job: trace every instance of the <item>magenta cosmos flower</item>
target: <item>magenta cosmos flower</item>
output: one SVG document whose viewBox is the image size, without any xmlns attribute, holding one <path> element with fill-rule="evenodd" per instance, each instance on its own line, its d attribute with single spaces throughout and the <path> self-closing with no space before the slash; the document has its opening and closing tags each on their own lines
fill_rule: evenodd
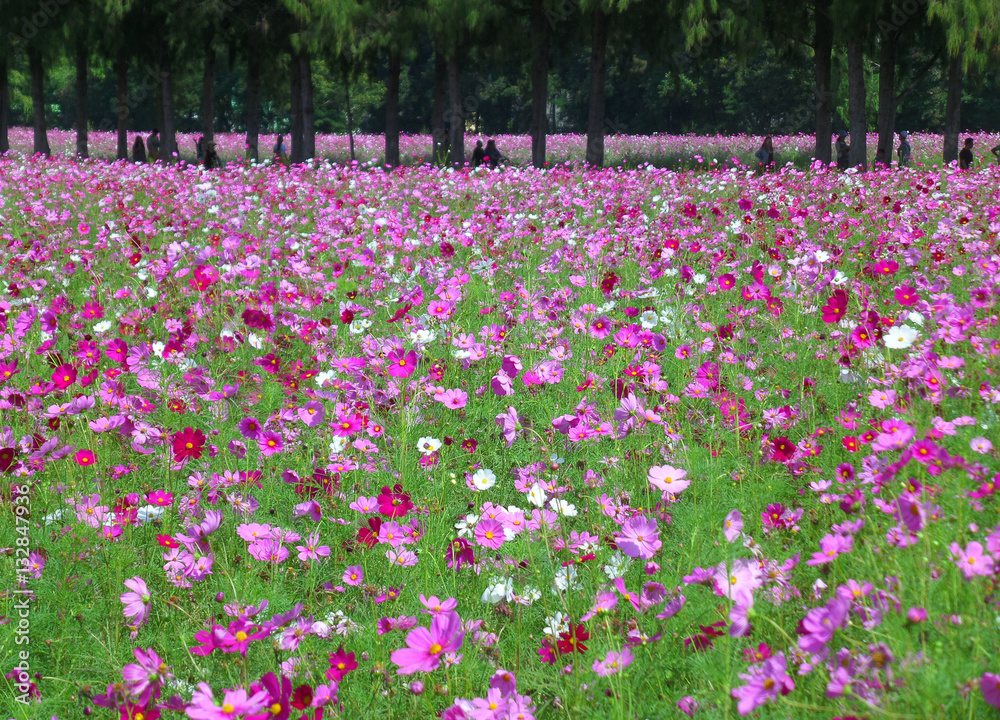
<svg viewBox="0 0 1000 720">
<path fill-rule="evenodd" d="M 415 371 L 417 363 L 417 354 L 412 350 L 405 353 L 401 350 L 395 350 L 386 356 L 386 365 L 388 376 L 399 378 L 408 378 Z"/>
<path fill-rule="evenodd" d="M 400 675 L 408 675 L 417 672 L 431 672 L 440 666 L 442 654 L 459 650 L 462 645 L 465 633 L 461 631 L 461 620 L 457 613 L 449 612 L 434 616 L 430 629 L 419 627 L 409 632 L 405 640 L 406 647 L 394 651 L 391 656 L 392 662 L 400 666 L 397 672 Z"/>
</svg>

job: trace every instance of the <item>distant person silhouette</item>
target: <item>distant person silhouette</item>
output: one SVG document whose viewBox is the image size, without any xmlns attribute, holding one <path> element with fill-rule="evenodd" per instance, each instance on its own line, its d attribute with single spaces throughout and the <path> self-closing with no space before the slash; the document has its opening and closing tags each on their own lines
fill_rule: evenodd
<svg viewBox="0 0 1000 720">
<path fill-rule="evenodd" d="M 204 153 L 205 139 L 204 134 L 197 139 L 196 145 L 196 157 L 198 162 L 201 162 L 204 158 Z"/>
<path fill-rule="evenodd" d="M 496 169 L 501 161 L 502 157 L 493 139 L 489 139 L 486 145 L 485 152 L 485 159 L 488 160 L 491 169 Z"/>
<path fill-rule="evenodd" d="M 135 163 L 146 163 L 147 159 L 146 148 L 141 135 L 137 135 L 133 144 L 132 151 L 132 161 Z"/>
<path fill-rule="evenodd" d="M 837 156 L 837 165 L 840 170 L 846 170 L 849 166 L 849 154 L 850 148 L 846 141 L 848 135 L 846 131 L 841 131 L 838 135 L 836 144 Z"/>
<path fill-rule="evenodd" d="M 905 131 L 899 131 L 900 143 L 898 149 L 898 162 L 900 167 L 909 167 L 911 156 L 911 147 L 907 139 L 909 134 Z"/>
<path fill-rule="evenodd" d="M 965 141 L 964 147 L 959 154 L 959 165 L 961 170 L 966 170 L 971 169 L 974 162 L 974 156 L 972 149 L 974 142 L 973 138 L 967 138 Z"/>
<path fill-rule="evenodd" d="M 771 169 L 774 162 L 774 156 L 773 141 L 771 136 L 766 136 L 763 141 L 761 146 L 755 154 L 759 162 L 758 168 L 760 172 L 766 172 Z"/>
<path fill-rule="evenodd" d="M 473 168 L 478 168 L 483 162 L 486 156 L 483 147 L 483 141 L 478 140 L 472 155 L 471 164 Z"/>
<path fill-rule="evenodd" d="M 157 162 L 160 156 L 160 141 L 158 128 L 154 128 L 152 132 L 147 139 L 148 157 L 150 162 L 154 163 Z"/>
<path fill-rule="evenodd" d="M 221 162 L 216 150 L 215 142 L 209 142 L 205 145 L 204 156 L 204 165 L 205 169 L 216 169 L 221 168 Z"/>
</svg>

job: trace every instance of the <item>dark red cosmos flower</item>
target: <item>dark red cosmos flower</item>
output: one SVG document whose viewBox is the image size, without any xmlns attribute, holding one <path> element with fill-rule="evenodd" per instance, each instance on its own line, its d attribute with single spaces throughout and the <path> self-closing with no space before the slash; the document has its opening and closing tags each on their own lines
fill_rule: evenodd
<svg viewBox="0 0 1000 720">
<path fill-rule="evenodd" d="M 455 538 L 449 545 L 446 554 L 447 567 L 459 570 L 463 564 L 472 565 L 475 563 L 474 551 L 472 546 L 465 540 L 461 538 Z"/>
<path fill-rule="evenodd" d="M 773 440 L 773 448 L 772 459 L 778 462 L 785 462 L 791 459 L 794 455 L 795 451 L 795 447 L 787 437 L 778 437 Z"/>
<path fill-rule="evenodd" d="M 401 484 L 397 484 L 391 489 L 387 486 L 382 488 L 382 492 L 377 497 L 380 513 L 390 518 L 398 518 L 405 517 L 409 511 L 414 507 L 411 501 L 409 494 L 404 492 Z"/>
<path fill-rule="evenodd" d="M 374 547 L 378 542 L 378 535 L 382 522 L 380 518 L 376 517 L 371 517 L 368 521 L 368 527 L 364 527 L 359 530 L 356 537 L 357 542 L 370 548 Z"/>
<path fill-rule="evenodd" d="M 176 462 L 180 462 L 188 458 L 198 459 L 201 455 L 205 444 L 206 438 L 202 432 L 189 427 L 174 434 L 172 441 L 173 448 Z"/>
<path fill-rule="evenodd" d="M 619 277 L 612 271 L 607 271 L 602 279 L 600 287 L 602 292 L 606 295 L 610 294 L 612 292 L 619 282 Z"/>
<path fill-rule="evenodd" d="M 569 632 L 559 634 L 560 639 L 557 643 L 557 648 L 560 653 L 565 654 L 576 652 L 585 653 L 587 648 L 584 642 L 588 640 L 590 636 L 583 625 L 570 623 L 569 628 Z"/>
<path fill-rule="evenodd" d="M 465 450 L 471 454 L 475 453 L 478 443 L 475 439 L 470 438 L 465 440 L 461 443 L 461 448 Z"/>
<path fill-rule="evenodd" d="M 347 309 L 341 312 L 340 319 L 341 323 L 345 325 L 349 325 L 353 321 L 354 317 L 354 311 Z"/>
<path fill-rule="evenodd" d="M 447 242 L 442 242 L 439 247 L 440 251 L 442 257 L 449 258 L 454 255 L 454 246 Z"/>
<path fill-rule="evenodd" d="M 0 448 L 0 472 L 6 472 L 12 465 L 17 451 L 14 447 Z"/>
</svg>

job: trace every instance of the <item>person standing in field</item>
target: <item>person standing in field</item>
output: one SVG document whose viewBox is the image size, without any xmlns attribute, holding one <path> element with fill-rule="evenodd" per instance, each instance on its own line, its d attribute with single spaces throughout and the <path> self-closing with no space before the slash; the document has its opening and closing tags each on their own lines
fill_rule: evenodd
<svg viewBox="0 0 1000 720">
<path fill-rule="evenodd" d="M 501 155 L 493 139 L 489 139 L 485 149 L 485 158 L 489 163 L 491 169 L 497 168 L 501 160 Z"/>
<path fill-rule="evenodd" d="M 992 154 L 998 159 L 998 163 L 1000 163 L 1000 145 L 998 145 L 991 149 L 991 154 Z"/>
<path fill-rule="evenodd" d="M 146 149 L 141 135 L 137 135 L 132 148 L 132 159 L 134 163 L 146 163 L 147 160 Z"/>
<path fill-rule="evenodd" d="M 149 162 L 154 163 L 158 161 L 160 152 L 160 141 L 158 128 L 154 128 L 152 132 L 147 138 L 148 156 Z"/>
<path fill-rule="evenodd" d="M 898 149 L 898 163 L 900 167 L 909 167 L 911 155 L 911 148 L 908 142 L 908 133 L 905 131 L 899 131 L 900 143 Z"/>
<path fill-rule="evenodd" d="M 286 155 L 287 153 L 283 135 L 279 135 L 273 149 L 274 162 L 286 163 Z"/>
<path fill-rule="evenodd" d="M 967 138 L 963 148 L 959 155 L 959 166 L 961 170 L 966 170 L 971 169 L 974 162 L 974 156 L 972 150 L 974 142 L 973 138 Z"/>
<path fill-rule="evenodd" d="M 481 140 L 477 140 L 476 146 L 472 155 L 471 164 L 472 168 L 478 168 L 483 162 L 486 156 L 485 152 L 483 148 L 483 144 Z"/>
<path fill-rule="evenodd" d="M 773 168 L 774 160 L 773 140 L 770 136 L 766 136 L 763 141 L 761 146 L 758 150 L 755 155 L 759 162 L 758 168 L 760 172 L 767 172 Z"/>
<path fill-rule="evenodd" d="M 836 143 L 837 159 L 837 165 L 840 170 L 847 170 L 849 165 L 849 154 L 850 148 L 846 141 L 848 135 L 846 131 L 839 131 Z"/>
<path fill-rule="evenodd" d="M 209 142 L 205 144 L 204 157 L 204 165 L 205 169 L 214 169 L 221 168 L 221 162 L 216 150 L 215 142 Z"/>
</svg>

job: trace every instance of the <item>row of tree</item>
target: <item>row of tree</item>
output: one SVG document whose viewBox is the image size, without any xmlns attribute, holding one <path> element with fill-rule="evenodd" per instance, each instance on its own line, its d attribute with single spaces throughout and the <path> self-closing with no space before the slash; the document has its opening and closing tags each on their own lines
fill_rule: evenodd
<svg viewBox="0 0 1000 720">
<path fill-rule="evenodd" d="M 696 77 L 721 57 L 750 66 L 761 57 L 761 49 L 810 58 L 814 75 L 808 112 L 816 135 L 815 158 L 830 162 L 834 115 L 834 66 L 838 56 L 846 57 L 847 110 L 852 166 L 868 163 L 865 68 L 876 63 L 878 147 L 892 148 L 898 108 L 930 73 L 947 78 L 943 155 L 945 162 L 957 158 L 963 88 L 969 75 L 995 64 L 1000 37 L 1000 2 L 991 0 L 561 0 L 142 0 L 4 0 L 0 9 L 0 153 L 8 149 L 8 116 L 11 67 L 27 59 L 36 152 L 48 154 L 45 93 L 46 69 L 68 57 L 75 68 L 77 154 L 88 157 L 88 90 L 93 60 L 113 71 L 117 88 L 117 156 L 127 158 L 129 118 L 145 94 L 154 95 L 163 157 L 170 158 L 176 149 L 175 69 L 196 62 L 201 68 L 201 131 L 209 142 L 215 133 L 217 67 L 238 58 L 245 69 L 245 133 L 250 154 L 259 152 L 262 78 L 276 65 L 286 69 L 291 159 L 297 163 L 315 157 L 317 67 L 340 76 L 348 130 L 353 129 L 351 82 L 363 69 L 378 66 L 384 71 L 385 161 L 399 165 L 401 78 L 423 47 L 432 52 L 433 86 L 429 124 L 436 148 L 456 163 L 464 162 L 466 122 L 477 109 L 475 96 L 462 91 L 471 58 L 522 67 L 527 86 L 533 164 L 545 164 L 553 62 L 589 45 L 586 161 L 597 166 L 604 162 L 604 135 L 611 129 L 605 110 L 609 53 L 618 47 L 669 66 L 675 77 Z"/>
</svg>

